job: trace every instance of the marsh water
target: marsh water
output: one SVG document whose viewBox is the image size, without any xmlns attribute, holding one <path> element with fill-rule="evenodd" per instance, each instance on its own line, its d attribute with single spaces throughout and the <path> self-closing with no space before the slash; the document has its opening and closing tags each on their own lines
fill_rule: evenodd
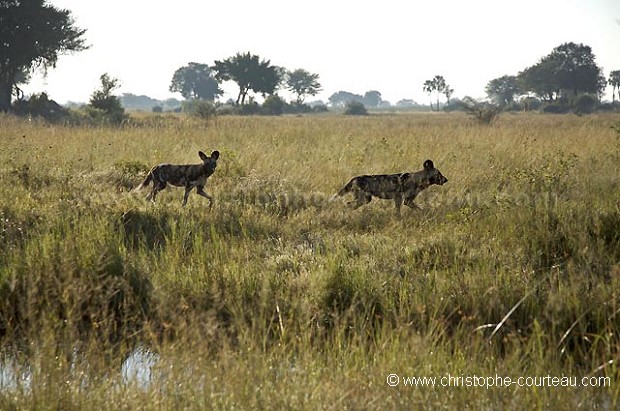
<svg viewBox="0 0 620 411">
<path fill-rule="evenodd" d="M 160 359 L 159 355 L 145 348 L 139 347 L 129 353 L 120 368 L 120 380 L 122 384 L 146 389 L 150 386 L 155 372 L 154 370 Z M 31 366 L 17 361 L 15 357 L 10 355 L 4 355 L 0 360 L 0 391 L 15 390 L 30 391 L 33 378 L 33 371 Z"/>
</svg>

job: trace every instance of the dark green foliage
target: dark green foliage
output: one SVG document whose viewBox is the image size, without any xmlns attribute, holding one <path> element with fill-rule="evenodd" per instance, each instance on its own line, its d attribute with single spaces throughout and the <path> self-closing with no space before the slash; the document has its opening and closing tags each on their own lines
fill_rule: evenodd
<svg viewBox="0 0 620 411">
<path fill-rule="evenodd" d="M 213 68 L 216 73 L 215 78 L 220 81 L 234 81 L 239 87 L 239 93 L 236 102 L 237 105 L 244 105 L 249 92 L 252 91 L 264 95 L 269 95 L 274 93 L 282 81 L 283 75 L 283 70 L 279 67 L 271 65 L 270 60 L 261 60 L 259 56 L 248 53 L 238 53 L 234 56 L 220 61 L 216 61 Z"/>
<path fill-rule="evenodd" d="M 211 102 L 203 100 L 187 100 L 182 103 L 183 112 L 187 113 L 198 118 L 205 120 L 210 120 L 216 117 L 217 113 L 215 105 Z"/>
<path fill-rule="evenodd" d="M 16 1 L 5 1 L 0 2 L 0 60 L 0 112 L 7 112 L 10 108 L 11 98 L 16 84 L 27 79 L 24 75 L 34 69 L 39 68 L 46 70 L 55 66 L 60 54 L 85 50 L 87 47 L 83 37 L 85 30 L 75 27 L 70 11 L 57 8 L 42 0 Z"/>
<path fill-rule="evenodd" d="M 576 114 L 590 114 L 596 110 L 598 104 L 598 100 L 596 97 L 589 94 L 582 94 L 576 98 L 573 104 L 573 109 Z"/>
<path fill-rule="evenodd" d="M 286 84 L 288 89 L 289 90 L 297 95 L 297 104 L 302 104 L 306 96 L 315 96 L 321 89 L 321 85 L 318 81 L 320 75 L 311 73 L 303 69 L 296 69 L 296 70 L 287 72 Z"/>
<path fill-rule="evenodd" d="M 561 102 L 544 104 L 542 110 L 544 113 L 553 114 L 565 114 L 569 112 L 570 111 L 570 107 L 569 106 L 566 102 L 560 101 Z"/>
<path fill-rule="evenodd" d="M 186 99 L 201 99 L 213 101 L 224 92 L 219 87 L 219 82 L 214 76 L 212 68 L 205 64 L 191 62 L 187 65 L 176 70 L 173 76 L 169 90 L 172 92 L 179 92 Z"/>
<path fill-rule="evenodd" d="M 276 95 L 271 96 L 267 97 L 263 103 L 262 108 L 262 113 L 268 115 L 282 115 L 285 103 L 280 97 Z"/>
<path fill-rule="evenodd" d="M 515 96 L 522 93 L 516 76 L 506 75 L 492 80 L 487 84 L 485 91 L 490 99 L 502 106 L 511 104 L 514 100 Z"/>
<path fill-rule="evenodd" d="M 363 116 L 368 114 L 367 110 L 363 104 L 359 102 L 351 101 L 346 104 L 344 114 L 347 115 L 359 115 Z"/>
<path fill-rule="evenodd" d="M 88 107 L 89 109 L 88 114 L 94 119 L 103 123 L 119 125 L 128 118 L 122 105 L 119 97 L 112 94 L 112 91 L 119 87 L 119 80 L 111 77 L 105 72 L 100 78 L 101 84 L 101 88 L 92 94 Z"/>
<path fill-rule="evenodd" d="M 32 118 L 40 117 L 51 122 L 60 122 L 68 118 L 69 115 L 69 111 L 48 97 L 46 93 L 41 93 L 39 94 L 34 94 L 27 100 L 16 101 L 13 105 L 14 113 L 21 116 L 28 116 Z"/>
<path fill-rule="evenodd" d="M 527 68 L 519 74 L 520 83 L 524 92 L 533 92 L 544 100 L 551 101 L 564 97 L 576 96 L 583 93 L 599 94 L 604 88 L 605 82 L 601 68 L 596 64 L 594 55 L 591 48 L 583 44 L 577 44 L 570 42 L 557 47 L 548 55 L 544 57 L 535 65 Z"/>
</svg>

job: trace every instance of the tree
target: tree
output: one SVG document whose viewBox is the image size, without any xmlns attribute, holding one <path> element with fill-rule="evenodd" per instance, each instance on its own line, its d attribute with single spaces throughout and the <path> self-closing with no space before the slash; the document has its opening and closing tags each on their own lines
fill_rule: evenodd
<svg viewBox="0 0 620 411">
<path fill-rule="evenodd" d="M 330 96 L 328 99 L 332 107 L 344 107 L 347 103 L 352 102 L 358 102 L 362 103 L 363 97 L 360 95 L 345 91 L 338 91 Z"/>
<path fill-rule="evenodd" d="M 283 112 L 285 106 L 285 102 L 278 95 L 272 95 L 267 97 L 263 103 L 262 107 L 263 111 L 263 114 L 270 115 L 281 115 Z"/>
<path fill-rule="evenodd" d="M 565 43 L 555 48 L 548 57 L 553 62 L 560 87 L 564 93 L 571 92 L 573 97 L 583 93 L 601 94 L 601 80 L 602 75 L 602 69 L 595 62 L 595 57 L 590 46 L 569 42 L 571 43 Z"/>
<path fill-rule="evenodd" d="M 437 75 L 431 80 L 426 80 L 423 85 L 423 91 L 428 92 L 431 99 L 431 110 L 433 110 L 432 93 L 437 93 L 437 102 L 436 109 L 439 110 L 439 95 L 444 93 L 447 87 L 449 89 L 443 76 Z"/>
<path fill-rule="evenodd" d="M 31 0 L 27 1 L 11 0 L 1 0 L 0 8 L 0 111 L 5 112 L 9 111 L 11 103 L 11 96 L 17 91 L 16 87 L 20 74 L 29 73 L 41 67 L 46 73 L 49 68 L 55 67 L 60 54 L 81 51 L 87 49 L 83 36 L 86 31 L 75 27 L 70 11 L 55 8 L 43 0 Z"/>
<path fill-rule="evenodd" d="M 306 96 L 314 96 L 321 91 L 321 84 L 318 82 L 319 74 L 313 74 L 303 69 L 297 69 L 291 72 L 287 72 L 286 78 L 286 83 L 287 89 L 297 95 L 297 104 L 301 105 L 305 99 Z"/>
<path fill-rule="evenodd" d="M 217 97 L 222 95 L 223 91 L 219 87 L 219 82 L 214 76 L 212 68 L 205 64 L 190 62 L 187 66 L 183 66 L 175 71 L 169 89 L 172 92 L 179 92 L 186 99 L 200 99 L 214 101 Z"/>
<path fill-rule="evenodd" d="M 503 76 L 489 81 L 485 89 L 487 96 L 496 103 L 502 106 L 512 104 L 516 95 L 521 94 L 521 90 L 516 76 L 508 75 Z"/>
<path fill-rule="evenodd" d="M 620 101 L 620 70 L 615 70 L 610 72 L 608 83 L 612 86 L 612 100 L 615 104 L 616 89 L 618 92 L 618 96 Z"/>
<path fill-rule="evenodd" d="M 100 78 L 101 84 L 101 88 L 93 93 L 89 102 L 89 107 L 96 109 L 91 112 L 95 117 L 99 117 L 100 120 L 116 124 L 120 124 L 126 117 L 119 97 L 112 94 L 112 91 L 120 87 L 120 83 L 118 79 L 110 77 L 106 72 Z M 102 113 L 99 115 L 96 113 Z"/>
<path fill-rule="evenodd" d="M 447 103 L 445 104 L 450 105 L 450 99 L 454 92 L 454 88 L 453 90 L 447 83 L 446 86 L 444 88 L 443 93 L 446 97 Z"/>
<path fill-rule="evenodd" d="M 363 116 L 368 115 L 368 113 L 365 107 L 362 102 L 356 101 L 350 101 L 346 103 L 345 108 L 344 114 L 347 115 L 356 115 Z"/>
<path fill-rule="evenodd" d="M 363 97 L 363 103 L 365 106 L 372 107 L 377 107 L 381 104 L 382 100 L 381 93 L 378 91 L 374 90 L 370 90 L 365 93 Z"/>
<path fill-rule="evenodd" d="M 545 57 L 538 63 L 521 71 L 517 77 L 523 92 L 532 92 L 544 101 L 552 101 L 560 96 L 561 86 L 558 79 L 555 75 L 554 63 Z"/>
<path fill-rule="evenodd" d="M 532 91 L 544 100 L 549 101 L 562 97 L 566 98 L 579 96 L 579 94 L 588 93 L 600 95 L 604 88 L 605 82 L 602 70 L 595 62 L 595 57 L 590 46 L 569 42 L 554 48 L 550 54 L 544 57 L 535 65 L 525 69 L 519 75 L 524 91 Z"/>
<path fill-rule="evenodd" d="M 215 78 L 221 81 L 234 81 L 239 87 L 239 93 L 235 104 L 245 104 L 245 100 L 250 90 L 263 95 L 274 94 L 282 80 L 283 70 L 279 67 L 271 65 L 270 60 L 260 60 L 259 56 L 248 53 L 238 53 L 234 56 L 220 61 L 215 61 L 214 68 L 216 72 Z"/>
</svg>

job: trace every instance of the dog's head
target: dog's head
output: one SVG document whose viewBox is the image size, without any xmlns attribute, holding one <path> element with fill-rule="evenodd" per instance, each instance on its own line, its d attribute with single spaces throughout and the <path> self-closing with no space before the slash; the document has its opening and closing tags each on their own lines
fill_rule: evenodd
<svg viewBox="0 0 620 411">
<path fill-rule="evenodd" d="M 423 163 L 423 167 L 427 174 L 427 176 L 431 185 L 435 184 L 438 185 L 442 185 L 449 181 L 434 165 L 432 160 L 428 159 Z"/>
</svg>

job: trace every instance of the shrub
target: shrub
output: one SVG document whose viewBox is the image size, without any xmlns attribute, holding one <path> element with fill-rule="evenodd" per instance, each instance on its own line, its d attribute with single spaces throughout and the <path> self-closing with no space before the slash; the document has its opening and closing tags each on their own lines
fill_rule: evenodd
<svg viewBox="0 0 620 411">
<path fill-rule="evenodd" d="M 329 110 L 326 105 L 322 104 L 320 104 L 312 107 L 312 112 L 317 113 L 321 113 L 328 112 Z"/>
<path fill-rule="evenodd" d="M 91 97 L 88 107 L 95 109 L 88 112 L 94 119 L 102 123 L 120 124 L 128 118 L 122 105 L 119 97 L 112 94 L 113 90 L 119 87 L 119 80 L 111 77 L 106 73 L 100 77 L 101 83 L 101 89 L 95 91 Z"/>
<path fill-rule="evenodd" d="M 266 98 L 262 106 L 262 110 L 263 114 L 270 115 L 280 115 L 283 113 L 283 109 L 285 105 L 285 103 L 279 96 L 275 95 L 271 95 Z"/>
<path fill-rule="evenodd" d="M 591 114 L 596 108 L 598 104 L 598 100 L 595 96 L 588 94 L 581 94 L 574 102 L 573 109 L 576 114 Z"/>
<path fill-rule="evenodd" d="M 560 102 L 557 102 L 553 103 L 549 103 L 545 105 L 542 109 L 543 113 L 554 114 L 563 114 L 568 113 L 570 109 L 568 105 L 564 103 Z"/>
<path fill-rule="evenodd" d="M 368 113 L 366 108 L 362 103 L 354 101 L 350 101 L 346 103 L 344 114 L 347 115 L 367 115 Z"/>
<path fill-rule="evenodd" d="M 238 114 L 243 115 L 254 115 L 259 113 L 260 111 L 260 106 L 255 102 L 251 102 L 247 104 L 240 105 L 238 110 Z"/>
<path fill-rule="evenodd" d="M 465 97 L 461 102 L 464 111 L 469 115 L 475 119 L 482 124 L 491 124 L 495 120 L 502 110 L 501 106 L 488 102 L 479 102 L 470 97 Z"/>
<path fill-rule="evenodd" d="M 42 93 L 38 94 L 34 94 L 27 100 L 21 100 L 14 103 L 14 109 L 16 114 L 24 116 L 41 117 L 49 121 L 55 122 L 63 120 L 68 117 L 68 110 L 63 107 L 53 100 L 49 98 L 46 93 Z"/>
<path fill-rule="evenodd" d="M 216 109 L 213 103 L 205 100 L 188 100 L 183 102 L 182 107 L 182 111 L 186 113 L 204 120 L 209 120 L 213 118 L 217 115 Z"/>
</svg>

